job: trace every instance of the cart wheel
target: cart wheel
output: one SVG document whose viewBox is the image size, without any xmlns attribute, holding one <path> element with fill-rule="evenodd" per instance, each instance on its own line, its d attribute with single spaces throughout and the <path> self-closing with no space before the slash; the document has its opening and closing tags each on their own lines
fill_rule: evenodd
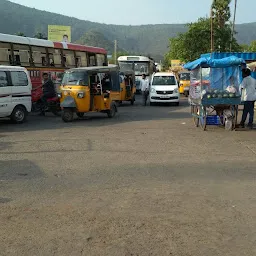
<svg viewBox="0 0 256 256">
<path fill-rule="evenodd" d="M 238 110 L 238 106 L 236 105 L 232 106 L 231 105 L 231 110 L 233 115 L 232 128 L 233 131 L 235 129 L 237 124 Z"/>
<path fill-rule="evenodd" d="M 197 106 L 192 105 L 191 108 L 191 113 L 193 117 L 193 121 L 196 127 L 200 126 L 199 125 L 199 121 L 198 114 L 199 114 L 197 110 L 198 110 Z"/>
<path fill-rule="evenodd" d="M 199 109 L 200 113 L 199 118 L 199 123 L 201 128 L 205 131 L 206 129 L 206 107 L 201 106 Z"/>
</svg>

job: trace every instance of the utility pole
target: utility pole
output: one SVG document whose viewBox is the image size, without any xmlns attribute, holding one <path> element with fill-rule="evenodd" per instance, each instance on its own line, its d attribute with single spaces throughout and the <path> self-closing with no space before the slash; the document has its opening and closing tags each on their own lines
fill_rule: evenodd
<svg viewBox="0 0 256 256">
<path fill-rule="evenodd" d="M 214 49 L 214 45 L 213 30 L 213 15 L 212 4 L 211 6 L 210 16 L 211 24 L 211 55 L 213 53 Z"/>
<path fill-rule="evenodd" d="M 114 63 L 116 66 L 117 60 L 117 40 L 114 40 Z"/>
<path fill-rule="evenodd" d="M 237 0 L 235 0 L 234 15 L 232 27 L 231 36 L 230 48 L 230 52 L 232 52 L 232 44 L 234 36 L 234 31 L 235 27 L 236 17 L 237 4 Z"/>
</svg>

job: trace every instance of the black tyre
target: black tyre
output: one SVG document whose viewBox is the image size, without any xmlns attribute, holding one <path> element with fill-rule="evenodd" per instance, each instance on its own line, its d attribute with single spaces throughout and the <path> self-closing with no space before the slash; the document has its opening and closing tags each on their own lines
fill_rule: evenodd
<svg viewBox="0 0 256 256">
<path fill-rule="evenodd" d="M 109 118 L 113 118 L 116 114 L 117 110 L 116 105 L 112 103 L 110 108 L 111 109 L 107 111 L 107 114 Z"/>
<path fill-rule="evenodd" d="M 62 115 L 62 120 L 65 122 L 72 122 L 74 117 L 74 112 L 70 109 L 64 109 Z"/>
<path fill-rule="evenodd" d="M 177 102 L 176 101 L 175 106 L 179 106 L 179 104 L 181 103 Z"/>
<path fill-rule="evenodd" d="M 26 121 L 28 113 L 27 112 L 26 108 L 22 106 L 16 106 L 13 111 L 10 117 L 12 121 L 18 124 L 23 123 Z"/>
<path fill-rule="evenodd" d="M 76 114 L 79 118 L 83 118 L 84 117 L 84 113 L 82 112 L 77 112 Z"/>
</svg>

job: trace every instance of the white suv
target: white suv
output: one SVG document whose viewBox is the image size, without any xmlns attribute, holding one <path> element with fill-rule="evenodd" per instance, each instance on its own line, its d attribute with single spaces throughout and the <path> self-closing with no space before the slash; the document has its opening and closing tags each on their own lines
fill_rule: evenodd
<svg viewBox="0 0 256 256">
<path fill-rule="evenodd" d="M 180 101 L 180 95 L 179 90 L 178 83 L 174 74 L 165 72 L 163 73 L 155 73 L 152 78 L 151 82 L 149 98 L 150 100 L 150 106 L 154 103 L 175 103 L 176 106 L 178 106 Z"/>
</svg>

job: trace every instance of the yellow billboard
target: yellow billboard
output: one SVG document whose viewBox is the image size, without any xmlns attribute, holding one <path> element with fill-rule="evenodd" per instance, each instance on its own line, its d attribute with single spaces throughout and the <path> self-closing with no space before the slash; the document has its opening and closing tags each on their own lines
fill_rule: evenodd
<svg viewBox="0 0 256 256">
<path fill-rule="evenodd" d="M 51 25 L 48 25 L 48 40 L 58 42 L 71 42 L 71 27 L 69 26 Z"/>
<path fill-rule="evenodd" d="M 171 60 L 171 66 L 174 67 L 181 66 L 181 61 L 179 60 Z"/>
</svg>

